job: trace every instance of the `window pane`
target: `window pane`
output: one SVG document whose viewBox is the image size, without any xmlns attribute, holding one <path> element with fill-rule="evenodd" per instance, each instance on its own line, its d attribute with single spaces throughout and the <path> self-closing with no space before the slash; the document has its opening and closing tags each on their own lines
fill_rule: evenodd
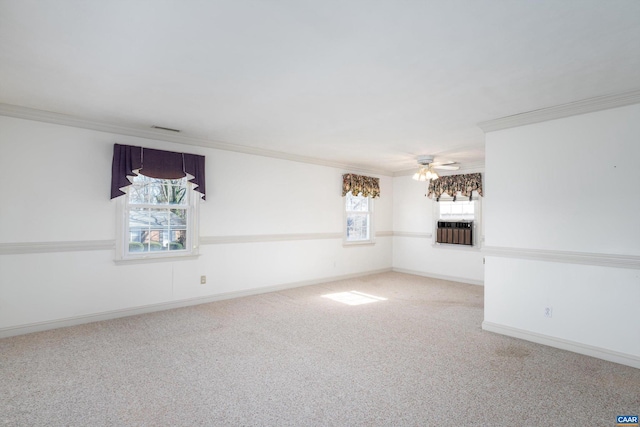
<svg viewBox="0 0 640 427">
<path fill-rule="evenodd" d="M 169 238 L 170 240 L 168 244 L 168 250 L 182 250 L 186 249 L 186 230 L 172 230 L 169 234 Z"/>
<path fill-rule="evenodd" d="M 128 191 L 129 203 L 134 204 L 139 204 L 148 202 L 148 197 L 146 193 L 146 186 L 143 184 L 134 184 L 129 187 Z"/>
<path fill-rule="evenodd" d="M 188 204 L 187 195 L 187 182 L 186 178 L 174 180 L 167 180 L 151 178 L 140 174 L 133 178 L 133 184 L 130 188 L 129 193 L 129 203 L 136 204 L 144 203 L 157 204 L 169 204 L 173 205 L 177 204 L 184 205 Z"/>
<path fill-rule="evenodd" d="M 149 251 L 160 251 L 166 249 L 163 245 L 163 230 L 151 229 L 148 234 L 147 242 L 145 243 L 149 245 Z"/>
<path fill-rule="evenodd" d="M 173 228 L 175 228 L 179 226 L 186 227 L 187 221 L 187 209 L 170 209 L 170 223 Z"/>
<path fill-rule="evenodd" d="M 129 228 L 131 229 L 136 228 L 143 227 L 147 228 L 149 224 L 149 210 L 145 208 L 131 208 L 129 214 Z"/>
<path fill-rule="evenodd" d="M 353 196 L 350 192 L 346 196 L 346 211 L 356 211 L 367 212 L 369 209 L 369 198 L 361 196 Z"/>
<path fill-rule="evenodd" d="M 165 209 L 148 209 L 149 213 L 149 226 L 155 228 L 164 227 L 169 225 L 170 216 L 170 212 Z"/>
<path fill-rule="evenodd" d="M 474 203 L 470 202 L 467 202 L 463 207 L 463 212 L 466 214 L 474 214 Z"/>
<path fill-rule="evenodd" d="M 182 185 L 181 181 L 170 180 L 166 180 L 166 182 L 155 182 L 150 185 L 151 187 L 150 203 L 155 204 L 186 204 L 186 186 Z"/>
<path fill-rule="evenodd" d="M 347 216 L 347 241 L 354 241 L 369 240 L 369 214 L 351 214 Z"/>
<path fill-rule="evenodd" d="M 143 243 L 146 239 L 146 235 L 147 229 L 137 228 L 135 229 L 130 229 L 128 247 L 128 252 L 142 252 L 148 250 L 148 246 Z"/>
<path fill-rule="evenodd" d="M 353 209 L 353 203 L 354 203 L 353 199 L 354 197 L 350 194 L 352 193 L 347 193 L 346 198 L 346 211 L 352 211 Z"/>
<path fill-rule="evenodd" d="M 467 201 L 443 201 L 439 202 L 440 219 L 457 220 L 473 220 L 475 217 L 475 202 L 466 200 Z"/>
<path fill-rule="evenodd" d="M 138 252 L 172 250 L 182 250 L 186 248 L 187 209 L 142 208 L 131 208 L 129 214 L 129 252 Z"/>
</svg>

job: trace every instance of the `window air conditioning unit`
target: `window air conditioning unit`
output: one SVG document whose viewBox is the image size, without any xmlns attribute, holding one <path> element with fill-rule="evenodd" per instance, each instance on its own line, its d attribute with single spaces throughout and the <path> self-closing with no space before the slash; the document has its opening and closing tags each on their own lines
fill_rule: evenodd
<svg viewBox="0 0 640 427">
<path fill-rule="evenodd" d="M 437 221 L 437 243 L 466 245 L 473 246 L 473 221 Z"/>
</svg>

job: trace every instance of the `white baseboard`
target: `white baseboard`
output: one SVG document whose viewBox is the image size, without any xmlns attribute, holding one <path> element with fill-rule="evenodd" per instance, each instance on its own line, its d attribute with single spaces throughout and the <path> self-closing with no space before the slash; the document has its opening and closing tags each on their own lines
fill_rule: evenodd
<svg viewBox="0 0 640 427">
<path fill-rule="evenodd" d="M 125 317 L 195 305 L 277 291 L 294 288 L 350 279 L 364 276 L 392 271 L 391 268 L 385 268 L 357 273 L 283 284 L 271 286 L 224 293 L 160 303 L 127 308 L 71 317 L 2 328 L 0 328 L 0 338 L 3 338 L 65 327 Z"/>
<path fill-rule="evenodd" d="M 426 277 L 443 280 L 451 281 L 482 286 L 484 285 L 484 281 L 460 277 L 434 274 L 428 272 L 424 272 L 406 269 L 398 268 L 393 267 L 391 271 L 402 273 Z"/>
<path fill-rule="evenodd" d="M 628 366 L 640 369 L 640 357 L 634 355 L 617 352 L 606 349 L 559 338 L 544 335 L 529 331 L 519 329 L 490 322 L 485 321 L 481 324 L 483 330 L 529 341 L 593 357 Z"/>
</svg>

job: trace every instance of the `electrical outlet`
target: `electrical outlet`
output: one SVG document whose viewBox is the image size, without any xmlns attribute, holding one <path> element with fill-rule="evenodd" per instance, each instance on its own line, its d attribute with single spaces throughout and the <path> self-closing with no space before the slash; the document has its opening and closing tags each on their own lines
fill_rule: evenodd
<svg viewBox="0 0 640 427">
<path fill-rule="evenodd" d="M 550 318 L 552 317 L 553 309 L 552 307 L 545 307 L 544 310 L 544 316 L 548 318 Z"/>
<path fill-rule="evenodd" d="M 206 277 L 207 276 L 203 275 L 200 278 L 200 283 L 202 284 L 206 284 Z"/>
</svg>

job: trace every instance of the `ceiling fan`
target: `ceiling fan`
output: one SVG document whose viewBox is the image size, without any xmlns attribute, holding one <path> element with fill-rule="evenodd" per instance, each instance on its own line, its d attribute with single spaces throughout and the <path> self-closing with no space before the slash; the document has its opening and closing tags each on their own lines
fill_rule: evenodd
<svg viewBox="0 0 640 427">
<path fill-rule="evenodd" d="M 431 155 L 422 155 L 417 157 L 417 161 L 420 166 L 419 170 L 413 175 L 412 179 L 419 181 L 428 181 L 438 179 L 439 175 L 433 169 L 448 170 L 458 170 L 457 162 L 450 161 L 444 162 L 434 162 L 434 157 Z"/>
</svg>

